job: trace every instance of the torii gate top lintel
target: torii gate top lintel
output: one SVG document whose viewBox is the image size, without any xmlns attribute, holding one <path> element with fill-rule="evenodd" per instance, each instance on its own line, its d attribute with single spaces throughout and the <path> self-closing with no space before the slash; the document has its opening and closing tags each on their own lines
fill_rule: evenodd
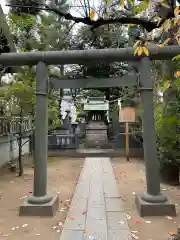
<svg viewBox="0 0 180 240">
<path fill-rule="evenodd" d="M 130 47 L 128 48 L 124 48 L 102 49 L 78 50 L 60 51 L 35 52 L 31 52 L 9 53 L 4 53 L 0 55 L 0 65 L 7 66 L 16 66 L 35 65 L 39 62 L 43 62 L 48 65 L 73 64 L 84 64 L 89 61 L 93 61 L 100 62 L 98 61 L 111 62 L 133 61 L 137 61 L 147 56 L 138 56 L 134 55 L 134 48 Z M 180 45 L 173 45 L 171 46 L 165 46 L 162 48 L 155 46 L 148 48 L 149 53 L 148 57 L 152 60 L 164 60 L 171 59 L 176 56 L 180 54 Z"/>
</svg>

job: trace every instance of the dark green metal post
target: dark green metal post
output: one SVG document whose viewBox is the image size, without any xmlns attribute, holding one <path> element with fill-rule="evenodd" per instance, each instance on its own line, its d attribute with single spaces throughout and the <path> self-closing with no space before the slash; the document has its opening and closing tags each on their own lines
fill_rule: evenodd
<svg viewBox="0 0 180 240">
<path fill-rule="evenodd" d="M 36 107 L 35 130 L 35 153 L 34 158 L 35 156 L 34 163 L 34 185 L 33 196 L 28 199 L 28 202 L 33 204 L 43 204 L 48 202 L 52 200 L 53 197 L 47 196 L 47 175 L 48 153 L 48 99 L 48 95 L 47 97 L 48 89 L 48 75 L 47 66 L 43 62 L 39 62 L 36 67 Z"/>
<path fill-rule="evenodd" d="M 157 154 L 156 140 L 155 127 L 154 113 L 153 108 L 153 87 L 151 77 L 151 62 L 149 58 L 145 57 L 140 62 L 140 79 L 141 95 L 141 99 L 143 110 L 143 114 L 142 118 L 143 122 L 143 131 L 144 149 L 144 153 L 146 172 L 147 189 L 147 193 L 142 196 L 142 199 L 147 202 L 158 203 L 167 201 L 167 197 L 161 194 L 160 189 L 160 166 Z"/>
</svg>

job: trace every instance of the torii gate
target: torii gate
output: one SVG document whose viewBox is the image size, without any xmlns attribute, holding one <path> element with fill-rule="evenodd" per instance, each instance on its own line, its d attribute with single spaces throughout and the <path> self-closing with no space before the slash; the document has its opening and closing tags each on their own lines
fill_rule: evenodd
<svg viewBox="0 0 180 240">
<path fill-rule="evenodd" d="M 175 205 L 170 203 L 165 195 L 161 194 L 160 187 L 159 162 L 157 155 L 155 127 L 153 107 L 153 88 L 150 68 L 151 60 L 162 60 L 171 59 L 180 53 L 180 46 L 166 46 L 162 48 L 155 47 L 149 48 L 149 57 L 145 56 L 134 56 L 134 48 L 119 49 L 85 50 L 78 51 L 36 52 L 14 53 L 5 53 L 0 55 L 0 64 L 4 66 L 13 66 L 36 65 L 36 94 L 35 145 L 34 174 L 34 184 L 33 195 L 28 198 L 20 208 L 20 215 L 25 215 L 52 216 L 58 207 L 58 196 L 47 195 L 47 179 L 48 137 L 48 81 L 56 88 L 97 88 L 102 87 L 131 86 L 136 85 L 141 92 L 141 98 L 143 109 L 143 127 L 144 153 L 146 172 L 147 192 L 141 195 L 136 197 L 136 204 L 140 212 L 140 216 L 167 215 L 175 215 Z M 81 64 L 86 64 L 89 62 L 98 62 L 102 60 L 109 62 L 132 61 L 138 61 L 138 75 L 128 74 L 122 77 L 102 79 L 76 79 L 68 80 L 48 79 L 48 65 Z"/>
</svg>

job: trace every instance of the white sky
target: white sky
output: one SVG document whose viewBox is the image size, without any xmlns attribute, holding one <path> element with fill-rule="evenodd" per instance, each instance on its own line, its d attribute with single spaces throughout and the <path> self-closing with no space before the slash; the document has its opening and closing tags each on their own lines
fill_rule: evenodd
<svg viewBox="0 0 180 240">
<path fill-rule="evenodd" d="M 7 0 L 0 0 L 0 3 L 2 7 L 4 13 L 7 14 L 9 9 L 10 8 L 6 6 L 7 2 Z M 79 16 L 79 15 L 78 11 L 76 11 L 78 8 L 74 9 L 71 9 L 71 14 L 75 16 Z M 80 5 L 79 1 L 74 0 L 69 2 L 72 2 L 73 5 Z M 94 4 L 94 0 L 89 1 L 91 2 L 91 6 L 96 6 L 97 4 L 97 3 L 95 0 L 96 4 Z M 82 13 L 82 8 L 81 11 Z"/>
<path fill-rule="evenodd" d="M 6 5 L 5 7 L 6 3 L 7 5 L 6 0 L 1 0 L 0 3 L 2 7 L 3 11 L 5 14 L 8 13 L 8 9 L 9 9 Z"/>
</svg>

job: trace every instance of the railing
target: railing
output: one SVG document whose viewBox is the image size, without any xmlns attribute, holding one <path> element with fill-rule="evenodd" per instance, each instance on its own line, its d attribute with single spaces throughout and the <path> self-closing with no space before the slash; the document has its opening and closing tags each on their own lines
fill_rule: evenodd
<svg viewBox="0 0 180 240">
<path fill-rule="evenodd" d="M 5 135 L 18 133 L 20 128 L 20 119 L 17 117 L 14 118 L 10 120 L 6 119 L 2 117 L 0 117 L 0 136 L 5 136 Z M 22 131 L 25 132 L 30 131 L 32 128 L 32 119 L 28 117 L 24 118 L 23 117 L 22 126 Z"/>
<path fill-rule="evenodd" d="M 51 149 L 75 149 L 76 147 L 76 138 L 74 134 L 67 134 L 63 135 L 59 134 L 55 134 L 53 135 L 48 135 L 48 147 Z"/>
</svg>

